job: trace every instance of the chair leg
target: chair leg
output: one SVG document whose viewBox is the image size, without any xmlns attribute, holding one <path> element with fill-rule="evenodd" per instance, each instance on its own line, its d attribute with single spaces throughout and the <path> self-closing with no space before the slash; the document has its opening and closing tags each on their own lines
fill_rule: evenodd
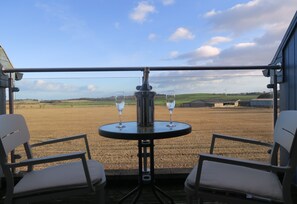
<svg viewBox="0 0 297 204">
<path fill-rule="evenodd" d="M 96 196 L 95 194 L 96 198 L 96 203 L 99 204 L 105 204 L 105 191 L 104 186 L 100 186 L 96 188 Z"/>
<path fill-rule="evenodd" d="M 11 204 L 12 203 L 12 199 L 7 199 L 7 197 L 4 201 L 4 204 Z"/>
<path fill-rule="evenodd" d="M 12 204 L 13 202 L 13 195 L 12 190 L 8 188 L 5 196 L 4 203 L 5 204 Z"/>
<path fill-rule="evenodd" d="M 186 198 L 187 200 L 187 204 L 194 204 L 194 196 L 192 195 L 187 194 Z"/>
<path fill-rule="evenodd" d="M 191 195 L 187 194 L 186 198 L 187 196 L 187 202 L 185 203 L 190 204 L 195 204 L 195 203 L 199 204 L 203 204 L 204 203 L 202 198 L 200 198 L 194 199 L 197 197 L 195 195 Z"/>
</svg>

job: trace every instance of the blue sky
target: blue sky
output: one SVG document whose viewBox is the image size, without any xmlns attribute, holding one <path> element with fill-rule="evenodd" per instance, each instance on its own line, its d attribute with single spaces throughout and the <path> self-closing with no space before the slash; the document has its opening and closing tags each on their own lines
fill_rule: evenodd
<svg viewBox="0 0 297 204">
<path fill-rule="evenodd" d="M 72 67 L 126 67 L 200 65 L 219 66 L 238 65 L 265 65 L 269 64 L 297 8 L 296 0 L 171 0 L 51 0 L 4 0 L 1 4 L 1 24 L 0 43 L 7 53 L 15 68 Z M 93 96 L 106 95 L 107 85 L 110 93 L 118 89 L 126 89 L 132 92 L 138 79 L 125 80 L 130 77 L 138 77 L 141 73 L 117 73 L 116 77 L 125 77 L 125 79 L 114 78 L 97 80 L 89 77 L 113 77 L 111 73 L 60 74 L 25 74 L 25 79 L 18 84 L 23 92 L 19 93 L 19 97 L 33 97 L 32 92 L 41 98 L 52 97 L 62 98 L 77 96 L 78 90 L 84 90 L 84 96 Z M 191 72 L 182 71 L 173 73 L 159 72 L 150 74 L 156 77 L 152 82 L 159 92 L 168 89 L 174 89 L 178 92 L 242 92 L 236 88 L 241 83 L 246 83 L 241 91 L 263 91 L 269 80 L 260 76 L 260 72 L 222 72 L 218 73 L 210 72 Z M 63 79 L 69 77 L 86 77 L 83 79 Z M 50 91 L 47 95 L 41 96 L 42 91 Z M 238 79 L 238 74 L 244 73 L 244 77 Z M 55 78 L 64 78 L 59 80 Z"/>
</svg>

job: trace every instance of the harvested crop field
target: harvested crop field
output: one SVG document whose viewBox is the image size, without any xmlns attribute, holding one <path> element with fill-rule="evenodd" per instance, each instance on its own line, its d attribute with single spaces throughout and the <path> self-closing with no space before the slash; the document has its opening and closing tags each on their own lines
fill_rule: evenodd
<svg viewBox="0 0 297 204">
<path fill-rule="evenodd" d="M 205 153 L 209 151 L 211 137 L 213 133 L 219 133 L 247 137 L 268 142 L 272 142 L 273 118 L 272 109 L 266 108 L 248 108 L 235 107 L 231 108 L 175 108 L 173 115 L 173 120 L 184 122 L 188 123 L 192 125 L 192 133 L 188 135 L 176 138 L 157 140 L 155 142 L 155 164 L 156 168 L 191 168 L 197 161 L 197 155 L 200 153 Z M 42 141 L 55 138 L 83 133 L 87 133 L 93 159 L 97 160 L 103 163 L 106 169 L 133 169 L 137 168 L 137 141 L 118 140 L 105 138 L 98 135 L 98 127 L 104 124 L 118 122 L 117 109 L 113 106 L 99 106 L 97 107 L 56 107 L 40 108 L 36 107 L 30 108 L 16 108 L 15 113 L 23 114 L 27 121 L 31 134 L 31 143 Z M 215 153 L 227 155 L 228 156 L 260 160 L 268 160 L 267 149 L 252 145 L 243 144 L 227 141 L 218 140 L 216 147 Z M 42 156 L 79 150 L 84 150 L 84 143 L 76 140 L 58 145 L 49 145 L 45 147 L 36 147 L 33 151 L 34 156 Z M 129 105 L 124 108 L 123 121 L 133 121 L 136 117 L 136 111 L 134 105 Z M 162 106 L 155 106 L 155 120 L 169 120 L 169 115 L 168 110 Z"/>
</svg>

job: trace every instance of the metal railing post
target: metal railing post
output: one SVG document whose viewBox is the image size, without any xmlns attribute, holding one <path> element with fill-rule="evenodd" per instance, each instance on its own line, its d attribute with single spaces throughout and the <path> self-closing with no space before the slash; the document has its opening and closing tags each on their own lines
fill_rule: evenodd
<svg viewBox="0 0 297 204">
<path fill-rule="evenodd" d="M 14 112 L 14 105 L 13 88 L 13 82 L 12 73 L 9 74 L 8 83 L 8 90 L 9 106 L 9 114 L 13 114 Z M 16 159 L 15 158 L 15 150 L 12 150 L 10 154 L 11 156 L 11 163 L 15 163 Z M 12 172 L 15 173 L 15 168 L 12 168 Z"/>
<path fill-rule="evenodd" d="M 1 63 L 0 64 L 0 114 L 6 114 L 6 89 L 8 86 L 8 77 L 3 73 L 2 69 L 3 67 Z M 2 187 L 2 179 L 4 176 L 3 172 L 0 166 L 0 187 Z"/>
<path fill-rule="evenodd" d="M 13 80 L 11 72 L 9 75 L 8 82 L 8 90 L 9 106 L 9 114 L 13 114 L 14 112 L 14 103 L 13 88 Z"/>
<path fill-rule="evenodd" d="M 7 75 L 4 74 L 2 69 L 3 67 L 1 63 L 0 64 L 0 114 L 6 114 L 6 88 L 8 88 L 8 79 Z"/>
<path fill-rule="evenodd" d="M 277 75 L 276 70 L 274 70 L 273 81 L 274 81 L 273 88 L 273 104 L 274 120 L 274 126 L 275 126 L 278 116 L 278 98 L 277 83 Z"/>
</svg>

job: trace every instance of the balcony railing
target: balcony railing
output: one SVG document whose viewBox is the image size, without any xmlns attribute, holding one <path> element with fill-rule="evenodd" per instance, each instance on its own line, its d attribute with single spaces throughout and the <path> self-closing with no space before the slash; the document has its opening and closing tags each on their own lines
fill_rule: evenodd
<svg viewBox="0 0 297 204">
<path fill-rule="evenodd" d="M 9 113 L 22 113 L 28 121 L 31 132 L 33 142 L 71 134 L 86 133 L 90 136 L 90 144 L 94 158 L 104 163 L 107 169 L 130 169 L 137 166 L 137 154 L 134 142 L 126 142 L 106 139 L 98 136 L 98 127 L 107 123 L 117 122 L 117 113 L 113 103 L 113 99 L 107 97 L 113 95 L 113 90 L 108 89 L 109 84 L 119 83 L 117 91 L 125 91 L 129 97 L 124 112 L 124 120 L 131 121 L 136 119 L 135 101 L 133 95 L 136 86 L 140 84 L 143 68 L 127 67 L 113 67 L 109 68 L 43 68 L 3 70 L 9 77 Z M 206 98 L 212 94 L 218 98 L 225 98 L 226 104 L 218 104 L 218 106 L 225 106 L 225 108 L 197 108 L 199 101 L 195 103 L 191 95 L 182 95 L 188 93 L 204 93 L 202 86 L 193 91 L 188 91 L 189 87 L 183 88 L 184 92 L 177 92 L 177 106 L 173 114 L 173 120 L 186 122 L 191 124 L 193 128 L 191 135 L 180 138 L 156 141 L 156 168 L 189 168 L 196 162 L 198 153 L 209 151 L 211 133 L 219 133 L 245 136 L 266 141 L 270 141 L 272 137 L 273 122 L 277 115 L 277 101 L 275 96 L 272 108 L 256 108 L 246 107 L 243 103 L 239 108 L 232 104 L 228 104 L 228 99 L 232 99 L 230 88 L 214 87 L 208 96 L 204 94 Z M 174 89 L 178 86 L 177 82 L 187 80 L 198 83 L 202 81 L 207 82 L 207 77 L 220 81 L 230 77 L 231 73 L 240 71 L 236 76 L 243 91 L 237 91 L 237 93 L 244 93 L 253 91 L 247 87 L 253 87 L 253 82 L 244 79 L 252 76 L 245 72 L 267 69 L 274 70 L 281 68 L 277 66 L 248 66 L 218 67 L 189 67 L 150 67 L 151 74 L 150 83 L 157 94 L 155 101 L 156 106 L 155 120 L 169 120 L 169 115 L 165 105 L 164 93 L 168 90 Z M 61 100 L 64 96 L 36 101 L 25 104 L 20 99 L 29 98 L 34 99 L 33 95 L 28 96 L 24 95 L 26 91 L 24 84 L 30 85 L 36 80 L 49 82 L 58 80 L 64 83 L 71 80 L 83 84 L 83 80 L 93 81 L 101 81 L 101 84 L 105 84 L 108 94 L 86 96 L 74 95 L 70 99 L 85 98 L 92 98 L 91 102 L 80 103 L 69 100 Z M 229 144 L 221 143 L 217 153 L 225 153 L 243 157 L 252 157 L 261 160 L 265 159 L 265 150 L 260 150 L 250 146 L 250 153 L 242 152 L 239 144 Z M 92 76 L 83 77 L 78 76 L 74 79 L 70 77 L 49 77 L 43 73 L 57 73 L 57 72 L 86 74 L 90 72 Z M 133 72 L 137 74 L 131 76 L 115 78 L 111 77 L 106 78 L 99 76 L 106 72 L 119 73 L 129 73 Z M 68 146 L 52 147 L 56 150 L 70 151 L 80 145 L 75 143 Z M 14 81 L 14 73 L 25 73 L 24 79 L 20 81 Z M 38 78 L 26 78 L 26 73 L 39 73 Z M 260 73 L 252 75 L 255 81 L 265 79 Z M 37 150 L 37 154 L 41 155 L 49 153 L 52 149 L 44 150 Z M 268 85 L 277 96 L 277 84 Z M 212 71 L 212 75 L 206 77 L 202 74 L 206 71 Z M 14 95 L 15 86 L 20 87 L 20 92 Z M 250 98 L 242 94 L 241 102 Z M 165 87 L 164 79 L 169 79 L 170 83 Z M 183 75 L 175 71 L 185 71 Z M 176 159 L 180 163 L 171 163 Z M 210 100 L 214 106 L 215 102 Z"/>
</svg>

